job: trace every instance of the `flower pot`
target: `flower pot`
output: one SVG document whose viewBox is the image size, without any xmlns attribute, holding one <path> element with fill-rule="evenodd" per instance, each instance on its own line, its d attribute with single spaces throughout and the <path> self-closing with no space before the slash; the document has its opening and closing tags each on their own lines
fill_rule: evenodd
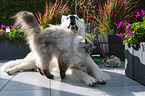
<svg viewBox="0 0 145 96">
<path fill-rule="evenodd" d="M 100 35 L 98 36 L 99 40 L 101 53 L 101 57 L 104 58 L 110 57 L 112 55 L 116 56 L 121 59 L 123 58 L 124 48 L 123 42 L 122 38 L 117 35 Z"/>
<path fill-rule="evenodd" d="M 125 44 L 125 74 L 129 77 L 145 85 L 145 42 L 141 42 L 138 50 L 136 50 L 133 48 L 128 46 L 128 44 Z"/>
<path fill-rule="evenodd" d="M 29 52 L 30 52 L 28 45 L 24 42 L 20 42 L 15 44 L 10 42 L 6 40 L 7 41 L 1 42 L 0 43 L 0 60 L 6 60 L 13 59 L 24 58 L 28 53 Z"/>
</svg>

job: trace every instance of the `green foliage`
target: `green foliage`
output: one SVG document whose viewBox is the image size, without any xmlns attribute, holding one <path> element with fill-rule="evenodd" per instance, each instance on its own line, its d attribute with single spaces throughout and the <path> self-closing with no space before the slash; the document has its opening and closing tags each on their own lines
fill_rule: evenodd
<svg viewBox="0 0 145 96">
<path fill-rule="evenodd" d="M 131 30 L 129 31 L 133 31 L 129 34 L 131 35 L 125 35 L 123 43 L 126 44 L 124 43 L 128 43 L 130 47 L 131 46 L 134 48 L 136 48 L 140 42 L 145 42 L 145 17 L 143 22 L 137 22 L 133 23 L 129 29 Z"/>
<path fill-rule="evenodd" d="M 13 24 L 13 20 L 9 19 L 9 17 L 15 15 L 17 12 L 22 11 L 29 11 L 33 13 L 34 14 L 38 10 L 42 13 L 44 13 L 44 10 L 45 2 L 48 1 L 48 2 L 51 1 L 53 5 L 54 4 L 56 0 L 4 0 L 0 0 L 0 25 L 2 25 L 3 24 L 9 26 L 7 25 L 11 25 Z M 67 4 L 69 7 L 71 14 L 77 13 L 77 14 L 80 18 L 84 18 L 88 24 L 87 20 L 88 22 L 87 16 L 88 16 L 87 14 L 88 12 L 92 14 L 94 12 L 98 13 L 99 12 L 95 10 L 98 9 L 98 3 L 102 1 L 102 5 L 103 5 L 105 1 L 109 1 L 111 0 L 62 0 L 65 1 L 61 4 L 63 5 L 68 1 L 68 4 Z M 145 2 L 144 0 L 140 0 L 139 4 L 140 4 L 141 10 L 144 6 Z M 129 0 L 132 1 L 139 1 L 137 0 Z M 97 5 L 96 7 L 93 5 Z M 129 3 L 132 4 L 132 3 L 133 2 Z M 61 0 L 57 0 L 59 1 Z M 119 0 L 115 0 L 117 1 Z M 123 0 L 125 1 L 127 0 Z M 139 9 L 138 7 L 137 9 Z M 118 20 L 117 18 L 116 20 Z M 75 7 L 76 6 L 78 7 Z M 78 9 L 75 9 L 76 8 Z M 76 11 L 78 12 L 75 12 Z"/>
<path fill-rule="evenodd" d="M 132 9 L 133 9 L 138 2 L 132 2 L 129 0 L 107 0 L 104 4 L 100 3 L 98 5 L 98 10 L 96 14 L 94 11 L 94 14 L 89 14 L 90 20 L 91 22 L 99 25 L 99 27 L 95 27 L 100 30 L 100 32 L 104 35 L 109 35 L 111 29 L 112 31 L 112 28 L 114 33 L 112 34 L 116 34 L 120 32 L 116 30 L 117 28 L 118 21 L 119 23 L 122 20 L 124 20 L 128 18 L 130 19 L 134 13 Z"/>
<path fill-rule="evenodd" d="M 38 10 L 42 12 L 44 12 L 44 8 L 45 2 L 47 0 L 0 0 L 0 25 L 3 25 L 1 24 L 5 25 L 10 26 L 8 25 L 13 25 L 14 21 L 11 19 L 9 18 L 12 16 L 13 16 L 20 11 L 29 11 L 33 13 L 34 13 Z"/>
<path fill-rule="evenodd" d="M 41 25 L 44 26 L 43 28 L 47 27 L 47 24 L 56 24 L 60 23 L 60 19 L 62 14 L 69 14 L 70 11 L 71 13 L 72 14 L 77 13 L 77 15 L 81 18 L 85 19 L 87 23 L 91 21 L 93 23 L 101 25 L 98 27 L 104 35 L 105 34 L 109 34 L 110 29 L 113 29 L 115 33 L 116 32 L 120 32 L 120 29 L 116 31 L 115 27 L 122 17 L 123 18 L 127 18 L 124 16 L 129 16 L 126 14 L 130 13 L 128 11 L 124 11 L 124 7 L 125 9 L 131 11 L 129 10 L 133 7 L 130 5 L 127 6 L 123 3 L 119 3 L 120 2 L 131 1 L 133 0 L 89 0 L 44 0 L 0 0 L 0 25 L 5 25 L 10 26 L 8 25 L 13 25 L 14 21 L 12 19 L 8 19 L 12 16 L 13 16 L 20 11 L 29 11 L 33 13 L 34 15 L 37 11 L 38 12 L 37 15 L 38 20 Z M 11 42 L 23 42 L 24 40 L 24 32 L 23 32 L 19 29 L 12 29 L 10 33 L 3 32 L 5 33 L 2 34 L 0 33 L 0 40 L 1 42 L 5 40 L 9 40 Z M 92 38 L 92 34 L 90 35 L 91 34 L 87 35 L 89 39 L 93 40 Z M 47 1 L 49 5 L 45 6 L 45 2 Z M 129 3 L 129 2 L 126 3 L 133 4 L 133 2 Z M 140 2 L 141 5 L 145 4 Z M 143 2 L 145 1 L 143 0 L 139 0 Z M 2 29 L 0 29 L 0 31 L 1 33 L 2 31 Z M 113 3 L 115 2 L 119 2 L 118 3 Z M 123 6 L 125 5 L 126 7 Z M 89 20 L 87 19 L 90 18 Z M 138 0 L 134 0 L 136 1 Z M 69 9 L 68 7 L 69 5 Z M 97 20 L 98 18 L 98 22 Z"/>
<path fill-rule="evenodd" d="M 9 40 L 8 41 L 13 43 L 20 42 L 24 42 L 25 40 L 24 32 L 20 29 L 18 28 L 19 29 L 13 28 L 15 29 L 11 29 L 11 32 L 6 32 L 6 31 L 2 33 L 0 33 L 0 42 L 4 42 L 5 40 Z M 0 31 L 1 32 L 2 32 L 2 28 Z"/>
<path fill-rule="evenodd" d="M 94 33 L 90 34 L 86 32 L 85 31 L 85 36 L 90 40 L 93 42 L 97 41 L 96 40 L 95 35 Z"/>
<path fill-rule="evenodd" d="M 63 15 L 68 14 L 69 9 L 67 5 L 67 1 L 65 4 L 63 1 L 64 0 L 58 1 L 56 0 L 56 1 L 53 5 L 52 2 L 49 2 L 49 5 L 46 1 L 45 5 L 44 9 L 45 7 L 45 14 L 44 12 L 43 16 L 41 15 L 43 14 L 38 11 L 36 14 L 36 16 L 39 22 L 42 27 L 42 30 L 50 25 L 47 24 L 56 24 L 60 23 L 61 17 Z"/>
<path fill-rule="evenodd" d="M 75 8 L 75 14 L 77 14 L 80 18 L 84 18 L 84 19 L 86 22 L 87 23 L 91 22 L 89 20 L 88 13 L 91 14 L 95 12 L 96 10 L 97 12 L 96 5 L 98 2 L 99 1 L 93 0 L 74 0 Z"/>
</svg>

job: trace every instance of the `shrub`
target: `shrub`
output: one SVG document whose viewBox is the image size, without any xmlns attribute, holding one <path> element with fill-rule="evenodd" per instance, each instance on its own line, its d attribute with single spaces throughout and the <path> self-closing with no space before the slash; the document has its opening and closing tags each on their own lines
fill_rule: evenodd
<svg viewBox="0 0 145 96">
<path fill-rule="evenodd" d="M 91 34 L 86 32 L 85 35 L 86 37 L 94 43 L 96 41 L 95 34 L 93 33 Z"/>
<path fill-rule="evenodd" d="M 113 34 L 116 34 L 119 32 L 116 29 L 118 22 L 120 22 L 120 21 L 128 18 L 132 18 L 132 17 L 134 13 L 134 11 L 132 11 L 132 10 L 138 2 L 132 2 L 132 4 L 130 0 L 129 1 L 125 0 L 107 0 L 105 4 L 99 3 L 98 6 L 98 10 L 96 14 L 94 11 L 94 14 L 89 14 L 90 20 L 91 22 L 96 24 L 100 26 L 95 28 L 98 28 L 102 34 L 107 35 L 111 32 L 109 31 L 113 29 L 113 33 L 114 32 Z"/>
<path fill-rule="evenodd" d="M 9 18 L 12 16 L 13 16 L 20 11 L 29 11 L 33 13 L 34 13 L 38 10 L 41 10 L 39 11 L 44 12 L 43 7 L 44 9 L 45 1 L 47 0 L 0 0 L 0 25 L 4 24 L 5 25 L 10 26 L 8 25 L 13 25 L 14 21 L 11 19 Z"/>
<path fill-rule="evenodd" d="M 20 42 L 24 42 L 25 40 L 24 32 L 20 29 L 15 26 L 12 26 L 11 24 L 11 28 L 10 32 L 6 32 L 6 28 L 5 25 L 1 25 L 2 28 L 0 30 L 0 42 L 4 42 L 5 40 L 9 40 L 8 41 L 13 43 Z"/>
<path fill-rule="evenodd" d="M 122 21 L 119 23 L 117 28 L 120 28 L 121 26 L 125 26 L 126 28 L 125 32 L 123 32 L 119 34 L 121 38 L 122 37 L 124 39 L 123 43 L 126 44 L 124 43 L 128 43 L 128 45 L 136 49 L 136 47 L 137 49 L 140 42 L 145 42 L 145 10 L 142 9 L 140 13 L 139 10 L 136 15 L 135 14 L 136 18 L 137 18 L 141 16 L 143 16 L 143 22 L 136 22 L 132 24 L 128 23 L 125 19 L 125 21 Z"/>
<path fill-rule="evenodd" d="M 48 2 L 50 3 L 48 5 L 47 0 L 45 4 L 46 4 L 45 7 L 45 13 L 42 15 L 43 14 L 38 11 L 39 12 L 35 13 L 37 18 L 39 22 L 42 27 L 42 30 L 50 25 L 47 24 L 56 24 L 60 23 L 61 17 L 63 15 L 68 14 L 69 9 L 67 5 L 67 1 L 64 5 L 63 2 L 63 0 L 60 1 L 56 0 L 56 1 L 53 5 L 52 2 Z"/>
</svg>

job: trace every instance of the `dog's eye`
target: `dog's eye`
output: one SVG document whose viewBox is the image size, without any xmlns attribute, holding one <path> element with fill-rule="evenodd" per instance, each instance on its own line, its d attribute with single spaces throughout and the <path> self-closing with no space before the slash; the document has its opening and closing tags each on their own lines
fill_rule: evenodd
<svg viewBox="0 0 145 96">
<path fill-rule="evenodd" d="M 69 19 L 69 17 L 65 18 L 68 19 Z"/>
</svg>

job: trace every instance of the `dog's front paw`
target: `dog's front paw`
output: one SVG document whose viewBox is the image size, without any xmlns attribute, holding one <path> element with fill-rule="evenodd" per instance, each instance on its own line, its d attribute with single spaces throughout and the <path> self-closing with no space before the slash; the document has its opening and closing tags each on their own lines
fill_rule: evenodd
<svg viewBox="0 0 145 96">
<path fill-rule="evenodd" d="M 103 78 L 97 78 L 96 80 L 98 81 L 95 83 L 100 84 L 106 84 L 106 80 Z"/>
<path fill-rule="evenodd" d="M 97 80 L 95 78 L 91 77 L 85 79 L 85 84 L 89 86 L 93 86 L 92 87 L 96 85 L 97 84 Z"/>
<path fill-rule="evenodd" d="M 108 80 L 112 78 L 108 75 L 102 72 L 103 73 L 95 74 L 94 76 L 97 81 L 97 84 L 106 84 L 106 80 Z M 97 73 L 97 72 L 96 71 L 96 73 Z"/>
<path fill-rule="evenodd" d="M 15 71 L 14 71 L 10 68 L 9 67 L 6 71 L 7 74 L 11 75 L 15 73 Z"/>
</svg>

